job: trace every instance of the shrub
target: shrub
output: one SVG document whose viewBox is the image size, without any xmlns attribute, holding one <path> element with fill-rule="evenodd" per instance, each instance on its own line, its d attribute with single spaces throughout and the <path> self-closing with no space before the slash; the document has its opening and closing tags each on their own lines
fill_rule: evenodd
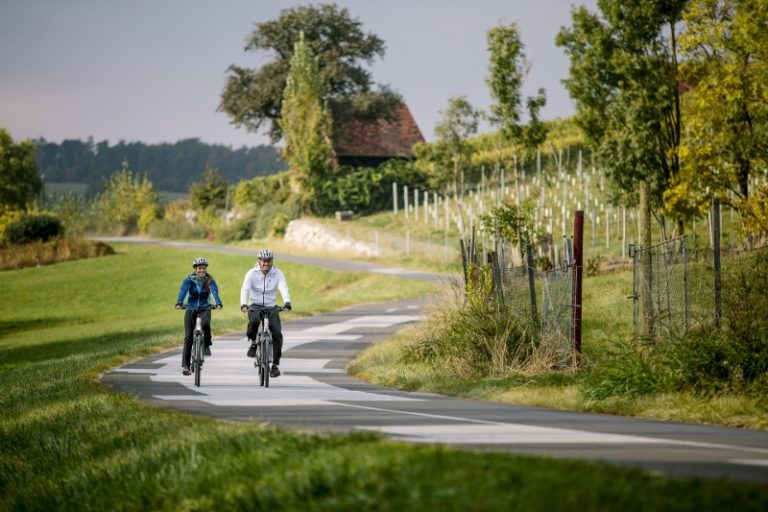
<svg viewBox="0 0 768 512">
<path fill-rule="evenodd" d="M 47 214 L 26 214 L 8 225 L 5 231 L 5 238 L 8 243 L 13 244 L 23 244 L 38 241 L 47 241 L 63 234 L 63 228 L 61 222 L 57 217 Z"/>
<path fill-rule="evenodd" d="M 47 242 L 37 241 L 22 245 L 16 245 L 0 250 L 0 270 L 11 270 L 42 265 L 54 264 L 61 262 L 114 254 L 113 248 L 105 243 L 96 241 L 75 239 L 55 239 Z"/>
<path fill-rule="evenodd" d="M 441 374 L 462 377 L 502 375 L 511 370 L 530 370 L 534 364 L 540 366 L 542 362 L 538 355 L 538 345 L 534 339 L 530 319 L 507 304 L 481 300 L 484 279 L 480 278 L 477 300 L 464 301 L 464 290 L 461 284 L 455 283 L 445 287 L 441 303 L 431 309 L 426 321 L 428 336 L 417 341 L 407 349 L 414 359 L 427 363 Z"/>
</svg>

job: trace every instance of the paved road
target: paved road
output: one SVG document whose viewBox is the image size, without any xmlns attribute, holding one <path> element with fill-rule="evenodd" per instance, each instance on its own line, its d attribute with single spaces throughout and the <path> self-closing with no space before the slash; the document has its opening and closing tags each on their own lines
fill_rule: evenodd
<svg viewBox="0 0 768 512">
<path fill-rule="evenodd" d="M 597 460 L 678 475 L 716 477 L 768 483 L 768 432 L 653 421 L 604 415 L 586 414 L 449 398 L 432 394 L 400 392 L 367 384 L 346 375 L 343 368 L 361 349 L 419 319 L 423 301 L 412 300 L 386 304 L 369 304 L 315 317 L 286 321 L 284 327 L 283 376 L 271 380 L 270 389 L 260 388 L 253 360 L 246 357 L 247 343 L 242 333 L 214 338 L 213 356 L 206 361 L 200 389 L 193 386 L 193 378 L 180 374 L 180 349 L 161 354 L 115 369 L 102 379 L 116 390 L 126 392 L 152 404 L 211 416 L 243 421 L 264 421 L 308 431 L 338 433 L 360 430 L 376 431 L 395 439 L 417 443 L 440 443 L 476 449 Z"/>
</svg>

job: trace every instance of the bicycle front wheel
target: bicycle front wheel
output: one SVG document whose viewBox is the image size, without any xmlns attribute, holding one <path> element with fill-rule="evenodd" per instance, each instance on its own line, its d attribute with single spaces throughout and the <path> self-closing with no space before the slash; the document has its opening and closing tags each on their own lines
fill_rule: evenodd
<svg viewBox="0 0 768 512">
<path fill-rule="evenodd" d="M 264 386 L 265 376 L 263 369 L 263 357 L 264 359 L 263 342 L 263 341 L 260 335 L 257 342 L 256 365 L 258 369 L 260 386 Z"/>
<path fill-rule="evenodd" d="M 200 387 L 201 379 L 201 374 L 203 358 L 203 341 L 201 333 L 196 333 L 194 338 L 193 349 L 193 369 L 195 376 L 195 386 Z"/>
<path fill-rule="evenodd" d="M 272 352 L 272 341 L 270 337 L 264 337 L 263 343 L 262 374 L 264 377 L 264 386 L 269 388 L 270 372 L 270 364 Z"/>
</svg>

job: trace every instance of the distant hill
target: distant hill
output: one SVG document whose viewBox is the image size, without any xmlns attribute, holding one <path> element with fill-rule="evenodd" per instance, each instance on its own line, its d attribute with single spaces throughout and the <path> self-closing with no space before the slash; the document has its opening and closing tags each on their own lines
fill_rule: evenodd
<svg viewBox="0 0 768 512">
<path fill-rule="evenodd" d="M 195 138 L 182 140 L 178 142 L 151 145 L 138 142 L 121 141 L 111 147 L 107 141 L 95 142 L 90 138 L 84 141 L 76 139 L 66 140 L 60 143 L 49 142 L 44 139 L 35 140 L 37 164 L 46 182 L 85 183 L 93 190 L 98 190 L 104 178 L 121 169 L 123 160 L 127 159 L 131 170 L 142 175 L 146 172 L 157 190 L 186 193 L 191 183 L 200 179 L 202 173 L 207 167 L 217 168 L 228 182 L 234 183 L 257 176 L 271 175 L 288 167 L 279 157 L 275 147 L 263 145 L 233 149 L 227 146 L 206 144 Z"/>
</svg>

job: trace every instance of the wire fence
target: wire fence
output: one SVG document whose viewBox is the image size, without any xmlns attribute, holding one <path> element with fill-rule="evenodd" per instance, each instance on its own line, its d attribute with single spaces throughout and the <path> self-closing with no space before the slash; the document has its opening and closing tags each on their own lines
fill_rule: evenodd
<svg viewBox="0 0 768 512">
<path fill-rule="evenodd" d="M 735 287 L 744 286 L 743 281 L 749 281 L 750 273 L 765 272 L 764 268 L 753 268 L 755 259 L 748 257 L 760 251 L 768 252 L 768 245 L 746 249 L 719 250 L 710 248 L 690 248 L 688 239 L 684 235 L 646 248 L 630 246 L 630 253 L 633 263 L 633 291 L 630 297 L 633 301 L 633 323 L 635 336 L 646 336 L 656 339 L 672 339 L 683 335 L 691 329 L 707 326 L 720 327 L 724 293 L 738 293 Z"/>
<path fill-rule="evenodd" d="M 574 362 L 573 339 L 573 306 L 575 266 L 571 263 L 554 269 L 542 270 L 536 267 L 529 252 L 526 264 L 515 266 L 508 265 L 509 260 L 521 258 L 511 258 L 512 252 L 507 244 L 497 244 L 497 250 L 487 254 L 487 261 L 489 265 L 493 283 L 493 292 L 498 300 L 513 310 L 530 318 L 537 331 L 538 349 L 546 353 L 556 366 L 571 366 Z M 474 246 L 464 248 L 470 257 L 465 259 L 465 272 L 469 263 L 480 264 L 480 259 Z"/>
</svg>

